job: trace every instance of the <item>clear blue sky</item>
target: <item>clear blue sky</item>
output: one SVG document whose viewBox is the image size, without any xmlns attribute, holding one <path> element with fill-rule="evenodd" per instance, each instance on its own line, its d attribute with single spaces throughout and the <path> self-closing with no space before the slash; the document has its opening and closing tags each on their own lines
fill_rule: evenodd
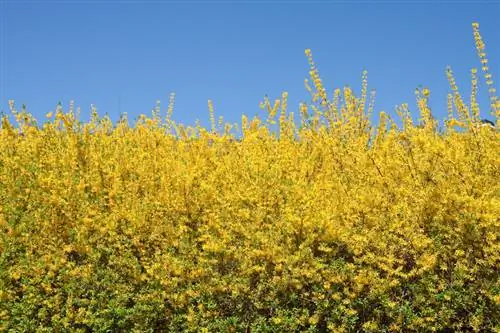
<svg viewBox="0 0 500 333">
<path fill-rule="evenodd" d="M 479 22 L 496 87 L 500 81 L 500 1 L 481 1 L 425 2 L 381 1 L 347 4 L 334 1 L 269 1 L 148 1 L 32 1 L 0 0 L 1 41 L 0 48 L 0 110 L 8 111 L 8 99 L 14 99 L 18 108 L 25 102 L 29 111 L 40 120 L 61 101 L 66 109 L 71 99 L 82 109 L 82 120 L 89 120 L 90 104 L 96 104 L 99 114 L 108 113 L 115 121 L 121 112 L 127 112 L 130 120 L 142 113 L 150 114 L 156 100 L 162 100 L 164 116 L 170 92 L 177 94 L 173 118 L 180 123 L 193 124 L 197 118 L 207 127 L 209 123 L 207 100 L 212 98 L 217 116 L 222 115 L 230 122 L 240 122 L 242 113 L 252 116 L 260 112 L 259 103 L 267 93 L 271 99 L 280 97 L 282 91 L 289 91 L 289 110 L 296 111 L 299 101 L 310 99 L 302 81 L 309 74 L 304 49 L 310 48 L 329 93 L 335 88 L 349 85 L 359 93 L 363 68 L 369 71 L 369 87 L 377 90 L 376 111 L 386 111 L 394 115 L 394 105 L 407 102 L 415 112 L 414 89 L 420 85 L 430 87 L 432 112 L 440 119 L 446 115 L 446 94 L 449 90 L 445 74 L 446 65 L 452 66 L 460 88 L 468 98 L 470 86 L 470 68 L 480 66 L 473 40 L 471 22 Z M 481 102 L 487 101 L 486 87 L 482 79 L 480 85 Z M 483 114 L 490 118 L 487 103 L 483 103 Z"/>
</svg>

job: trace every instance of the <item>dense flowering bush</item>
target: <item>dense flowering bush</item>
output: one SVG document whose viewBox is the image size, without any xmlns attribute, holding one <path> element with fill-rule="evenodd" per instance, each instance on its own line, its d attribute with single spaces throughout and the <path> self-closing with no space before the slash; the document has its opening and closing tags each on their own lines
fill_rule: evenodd
<svg viewBox="0 0 500 333">
<path fill-rule="evenodd" d="M 483 44 L 475 23 L 476 43 L 488 84 L 496 127 L 481 124 L 476 98 L 477 77 L 473 70 L 473 91 L 470 104 L 466 105 L 457 89 L 450 69 L 449 119 L 440 128 L 427 105 L 431 93 L 426 89 L 416 91 L 421 118 L 415 126 L 405 104 L 399 108 L 402 127 L 382 113 L 376 127 L 370 123 L 374 95 L 367 96 L 366 73 L 360 98 L 349 89 L 337 90 L 329 101 L 309 50 L 312 103 L 300 106 L 300 125 L 287 110 L 287 94 L 273 104 L 267 98 L 261 105 L 270 114 L 266 119 L 242 117 L 241 131 L 228 123 L 222 128 L 215 123 L 213 106 L 209 103 L 213 130 L 179 125 L 170 120 L 173 97 L 164 120 L 156 109 L 151 117 L 141 116 L 132 128 L 125 117 L 116 124 L 94 113 L 91 122 L 82 124 L 71 109 L 65 113 L 60 106 L 41 127 L 26 111 L 18 111 L 10 104 L 18 126 L 3 118 L 0 136 L 0 330 L 10 332 L 179 332 L 267 332 L 498 331 L 500 326 L 499 242 L 500 214 L 498 103 L 486 64 Z M 277 121 L 278 133 L 269 129 Z"/>
</svg>

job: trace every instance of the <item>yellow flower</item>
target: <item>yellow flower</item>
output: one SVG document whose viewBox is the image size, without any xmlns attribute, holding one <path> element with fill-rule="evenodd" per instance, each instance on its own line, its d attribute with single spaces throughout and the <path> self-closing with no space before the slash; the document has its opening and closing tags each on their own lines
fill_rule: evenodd
<svg viewBox="0 0 500 333">
<path fill-rule="evenodd" d="M 402 120 L 401 129 L 388 113 L 380 112 L 380 121 L 373 122 L 374 92 L 366 109 L 367 73 L 363 72 L 360 94 L 348 87 L 335 89 L 331 101 L 312 58 L 308 58 L 311 79 L 305 82 L 312 101 L 300 103 L 301 127 L 294 123 L 286 91 L 272 106 L 267 97 L 263 104 L 268 120 L 241 115 L 241 130 L 220 118 L 216 124 L 213 103 L 209 101 L 210 122 L 208 128 L 183 126 L 170 119 L 171 108 L 164 121 L 154 112 L 152 117 L 141 115 L 133 127 L 124 120 L 116 126 L 108 118 L 99 118 L 93 107 L 91 122 L 77 127 L 74 115 L 58 109 L 47 117 L 57 115 L 56 125 L 22 128 L 25 137 L 18 136 L 18 130 L 4 115 L 0 132 L 0 195 L 3 199 L 0 208 L 0 252 L 14 253 L 23 247 L 23 260 L 13 257 L 8 276 L 7 290 L 0 290 L 0 299 L 10 303 L 19 291 L 30 297 L 21 300 L 26 308 L 35 308 L 41 298 L 46 308 L 59 309 L 59 296 L 76 279 L 84 284 L 92 283 L 98 269 L 107 268 L 109 278 L 101 280 L 105 298 L 116 298 L 115 292 L 139 302 L 169 301 L 166 317 L 173 330 L 200 330 L 225 316 L 219 309 L 245 298 L 252 302 L 255 315 L 270 313 L 270 322 L 292 331 L 291 325 L 316 326 L 323 320 L 319 311 L 333 305 L 341 315 L 359 320 L 353 324 L 366 331 L 414 329 L 443 325 L 441 313 L 431 308 L 444 298 L 450 306 L 475 307 L 472 295 L 456 300 L 447 290 L 450 270 L 458 285 L 474 281 L 488 311 L 500 302 L 500 297 L 484 286 L 491 285 L 498 256 L 498 192 L 495 187 L 499 151 L 497 131 L 482 129 L 477 98 L 478 70 L 472 70 L 470 106 L 463 99 L 450 68 L 446 72 L 451 90 L 447 96 L 448 121 L 444 132 L 426 125 L 425 130 L 415 128 L 407 103 L 397 109 Z M 432 310 L 407 321 L 399 310 L 399 290 L 407 289 L 409 283 L 417 283 L 415 299 Z M 54 312 L 54 322 L 84 321 L 92 316 L 92 306 L 83 311 L 70 300 L 68 313 Z M 423 124 L 433 121 L 428 101 L 431 91 L 425 87 L 415 94 Z M 489 88 L 493 121 L 498 124 L 500 104 L 494 90 L 491 73 L 483 73 Z M 337 331 L 349 331 L 352 320 L 330 315 L 323 324 Z M 385 299 L 385 306 L 361 313 L 358 300 L 367 296 Z M 479 314 L 467 323 L 479 331 L 488 330 Z M 485 60 L 484 43 L 475 30 L 479 58 Z M 33 118 L 16 110 L 10 105 L 20 121 Z M 151 293 L 133 293 L 134 287 L 150 288 Z M 471 222 L 482 232 L 469 232 L 463 237 Z M 480 250 L 467 251 L 470 242 Z M 282 308 L 270 303 L 278 297 Z M 278 127 L 272 124 L 280 110 Z M 316 303 L 317 312 L 311 312 L 311 302 Z M 438 299 L 424 297 L 432 292 Z M 55 295 L 45 298 L 44 290 Z"/>
</svg>

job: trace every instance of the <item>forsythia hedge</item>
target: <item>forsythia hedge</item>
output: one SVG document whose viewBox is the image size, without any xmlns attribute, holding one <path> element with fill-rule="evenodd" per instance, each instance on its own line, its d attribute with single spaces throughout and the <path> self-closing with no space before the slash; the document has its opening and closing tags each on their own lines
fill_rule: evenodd
<svg viewBox="0 0 500 333">
<path fill-rule="evenodd" d="M 350 88 L 336 89 L 332 100 L 328 100 L 310 53 L 306 50 L 311 65 L 312 103 L 300 106 L 300 126 L 287 111 L 286 94 L 272 105 L 267 98 L 261 106 L 270 113 L 266 120 L 242 118 L 241 137 L 235 137 L 232 125 L 218 126 L 209 102 L 213 130 L 179 125 L 170 120 L 173 97 L 164 120 L 155 109 L 152 117 L 141 116 L 132 128 L 124 117 L 116 124 L 94 112 L 90 123 L 78 122 L 72 109 L 64 113 L 61 107 L 40 127 L 31 115 L 10 105 L 18 127 L 3 117 L 0 137 L 0 330 L 9 332 L 356 332 L 499 331 L 500 327 L 500 221 L 500 151 L 498 127 L 481 124 L 476 99 L 477 77 L 473 69 L 473 92 L 469 106 L 464 103 L 448 70 L 452 93 L 448 96 L 450 117 L 440 129 L 427 104 L 431 93 L 426 89 L 416 91 L 421 120 L 414 126 L 406 104 L 399 108 L 402 127 L 382 113 L 377 126 L 372 126 L 373 95 L 367 100 L 366 73 L 359 99 Z M 474 23 L 476 44 L 487 80 L 491 80 L 479 31 Z M 497 120 L 500 106 L 490 83 L 491 107 Z M 277 117 L 277 133 L 270 131 Z"/>
</svg>

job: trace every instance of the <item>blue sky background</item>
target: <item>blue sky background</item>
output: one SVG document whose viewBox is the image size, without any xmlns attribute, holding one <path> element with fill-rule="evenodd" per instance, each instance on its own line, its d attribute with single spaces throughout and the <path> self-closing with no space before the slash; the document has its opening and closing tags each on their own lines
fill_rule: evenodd
<svg viewBox="0 0 500 333">
<path fill-rule="evenodd" d="M 42 1 L 0 0 L 0 110 L 8 111 L 8 99 L 14 99 L 19 108 L 24 103 L 41 122 L 60 100 L 66 109 L 71 99 L 81 108 L 81 118 L 85 121 L 89 119 L 91 104 L 96 104 L 99 114 L 108 113 L 113 120 L 118 120 L 120 112 L 127 112 L 130 120 L 142 113 L 149 114 L 157 99 L 162 101 L 164 116 L 171 91 L 177 93 L 173 120 L 192 125 L 198 118 L 205 127 L 209 124 L 207 100 L 212 98 L 217 118 L 221 114 L 229 122 L 240 122 L 242 113 L 251 116 L 264 113 L 258 107 L 266 93 L 273 100 L 280 97 L 282 91 L 289 91 L 289 111 L 297 111 L 299 101 L 310 101 L 303 82 L 309 71 L 304 49 L 310 48 L 329 93 L 335 88 L 349 85 L 359 93 L 363 68 L 369 71 L 368 88 L 377 90 L 376 111 L 386 111 L 393 115 L 395 104 L 408 103 L 417 119 L 414 91 L 420 84 L 431 89 L 431 106 L 436 118 L 446 117 L 446 94 L 449 90 L 444 68 L 449 64 L 454 70 L 459 87 L 468 99 L 470 88 L 470 68 L 481 66 L 474 45 L 471 22 L 479 22 L 496 88 L 500 79 L 500 1 L 411 1 L 354 1 L 350 4 L 333 1 L 244 1 Z M 483 116 L 490 118 L 485 83 L 480 79 L 480 95 Z"/>
</svg>

